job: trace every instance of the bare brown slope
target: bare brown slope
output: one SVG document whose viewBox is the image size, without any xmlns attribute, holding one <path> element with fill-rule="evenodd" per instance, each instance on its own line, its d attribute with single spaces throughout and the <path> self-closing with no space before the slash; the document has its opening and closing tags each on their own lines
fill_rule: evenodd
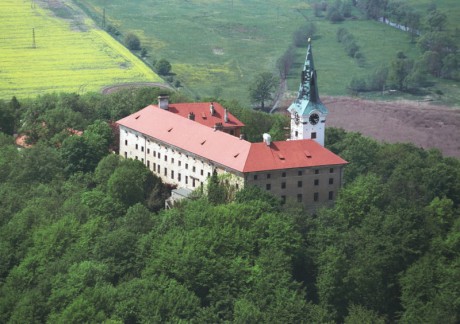
<svg viewBox="0 0 460 324">
<path fill-rule="evenodd" d="M 321 99 L 330 111 L 327 121 L 327 126 L 340 127 L 348 131 L 356 131 L 379 140 L 389 142 L 410 142 L 424 148 L 438 148 L 447 156 L 460 157 L 460 110 L 426 103 L 407 101 L 371 101 L 347 97 L 325 97 Z"/>
</svg>

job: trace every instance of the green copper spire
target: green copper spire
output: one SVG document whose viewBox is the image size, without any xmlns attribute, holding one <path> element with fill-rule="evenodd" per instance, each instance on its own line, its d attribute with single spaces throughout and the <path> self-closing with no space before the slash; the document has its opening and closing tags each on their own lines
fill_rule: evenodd
<svg viewBox="0 0 460 324">
<path fill-rule="evenodd" d="M 301 75 L 301 81 L 297 98 L 291 105 L 288 110 L 290 113 L 297 112 L 299 116 L 304 116 L 309 115 L 312 111 L 316 110 L 324 114 L 328 114 L 328 110 L 322 103 L 319 97 L 318 91 L 316 70 L 314 68 L 313 56 L 312 52 L 311 39 L 308 39 L 307 53 L 303 69 Z"/>
</svg>

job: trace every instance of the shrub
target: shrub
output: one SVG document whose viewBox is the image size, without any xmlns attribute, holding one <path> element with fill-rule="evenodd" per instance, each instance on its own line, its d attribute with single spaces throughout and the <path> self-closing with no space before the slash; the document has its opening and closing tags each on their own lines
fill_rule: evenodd
<svg viewBox="0 0 460 324">
<path fill-rule="evenodd" d="M 119 30 L 114 26 L 113 25 L 109 25 L 106 27 L 106 31 L 110 34 L 115 36 L 119 36 L 120 34 Z"/>
<path fill-rule="evenodd" d="M 125 43 L 129 50 L 140 50 L 141 48 L 141 43 L 139 39 L 136 35 L 132 33 L 128 33 L 125 38 Z"/>
<path fill-rule="evenodd" d="M 307 43 L 307 39 L 309 38 L 313 38 L 313 37 L 316 32 L 316 26 L 312 21 L 311 23 L 303 25 L 296 30 L 293 35 L 293 42 L 296 47 L 302 47 L 306 45 Z"/>
<path fill-rule="evenodd" d="M 166 75 L 170 72 L 172 67 L 170 63 L 170 62 L 165 59 L 161 59 L 157 61 L 155 65 L 155 68 L 158 74 L 162 75 Z"/>
<path fill-rule="evenodd" d="M 353 93 L 355 93 L 361 91 L 366 91 L 366 83 L 364 79 L 360 78 L 353 77 L 350 83 L 349 88 L 352 92 Z"/>
<path fill-rule="evenodd" d="M 343 40 L 346 35 L 349 35 L 349 33 L 347 29 L 343 27 L 341 27 L 337 30 L 336 34 L 337 40 L 338 42 L 342 42 Z"/>
</svg>

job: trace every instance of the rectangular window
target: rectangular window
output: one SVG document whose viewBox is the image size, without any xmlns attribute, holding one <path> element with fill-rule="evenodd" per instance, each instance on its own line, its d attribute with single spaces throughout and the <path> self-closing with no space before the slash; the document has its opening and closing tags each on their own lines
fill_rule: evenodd
<svg viewBox="0 0 460 324">
<path fill-rule="evenodd" d="M 141 146 L 141 152 L 144 152 L 144 146 Z"/>
<path fill-rule="evenodd" d="M 124 155 L 126 159 L 127 157 L 127 152 L 124 152 Z"/>
<path fill-rule="evenodd" d="M 136 151 L 138 148 L 138 144 L 135 145 Z"/>
<path fill-rule="evenodd" d="M 195 184 L 195 180 L 196 179 L 192 178 L 192 186 L 195 187 L 196 183 Z"/>
<path fill-rule="evenodd" d="M 334 168 L 330 168 L 329 171 L 330 173 L 334 173 Z"/>
<path fill-rule="evenodd" d="M 254 175 L 253 178 L 255 180 L 259 179 L 258 178 L 258 175 Z"/>
<path fill-rule="evenodd" d="M 158 164 L 157 167 L 157 172 L 160 173 L 160 164 Z"/>
<path fill-rule="evenodd" d="M 315 169 L 315 174 L 319 174 L 319 169 Z"/>
<path fill-rule="evenodd" d="M 302 181 L 298 181 L 298 183 L 297 184 L 299 188 L 302 187 Z"/>
<path fill-rule="evenodd" d="M 175 171 L 171 170 L 171 179 L 174 179 L 174 172 Z"/>
<path fill-rule="evenodd" d="M 320 193 L 316 192 L 314 194 L 314 199 L 313 199 L 316 203 L 319 199 L 319 194 Z"/>
<path fill-rule="evenodd" d="M 282 172 L 282 177 L 286 177 L 286 172 Z"/>
<path fill-rule="evenodd" d="M 205 175 L 204 174 L 204 170 L 202 168 L 201 172 L 201 176 Z"/>
<path fill-rule="evenodd" d="M 334 178 L 333 180 L 333 178 L 329 178 L 329 184 L 332 185 L 333 183 Z"/>
<path fill-rule="evenodd" d="M 164 157 L 164 161 L 167 161 L 168 159 L 166 154 Z"/>
<path fill-rule="evenodd" d="M 144 158 L 140 159 L 142 160 L 142 163 L 144 163 Z"/>
<path fill-rule="evenodd" d="M 138 156 L 135 156 L 135 159 L 138 160 Z"/>
<path fill-rule="evenodd" d="M 148 147 L 147 152 L 147 154 L 150 154 L 150 149 Z"/>
<path fill-rule="evenodd" d="M 197 167 L 193 166 L 192 170 L 195 174 L 196 170 L 196 168 Z"/>
<path fill-rule="evenodd" d="M 180 183 L 181 179 L 181 175 L 182 174 L 178 173 L 178 180 Z"/>
<path fill-rule="evenodd" d="M 319 185 L 319 179 L 315 179 L 314 181 L 314 185 L 317 186 Z"/>
<path fill-rule="evenodd" d="M 298 172 L 298 176 L 302 176 L 303 173 L 302 170 L 299 170 Z"/>
<path fill-rule="evenodd" d="M 316 139 L 317 135 L 316 137 L 316 132 L 312 132 L 311 135 L 311 139 Z"/>
<path fill-rule="evenodd" d="M 298 131 L 295 131 L 295 137 L 298 137 Z"/>
<path fill-rule="evenodd" d="M 167 176 L 167 168 L 164 168 L 164 176 Z"/>
<path fill-rule="evenodd" d="M 186 162 L 185 167 L 185 169 L 188 169 L 188 164 Z"/>
<path fill-rule="evenodd" d="M 153 151 L 153 156 L 156 157 L 156 151 Z"/>
<path fill-rule="evenodd" d="M 284 189 L 286 188 L 286 182 L 282 182 L 281 184 L 281 188 Z"/>
<path fill-rule="evenodd" d="M 156 169 L 156 163 L 153 163 L 153 170 L 155 173 Z"/>
<path fill-rule="evenodd" d="M 281 203 L 284 204 L 285 204 L 286 200 L 286 196 L 282 195 L 284 196 L 281 196 Z"/>
<path fill-rule="evenodd" d="M 208 179 L 211 175 L 210 172 L 208 172 L 207 175 Z"/>
<path fill-rule="evenodd" d="M 185 179 L 185 184 L 188 184 L 188 176 L 186 176 Z"/>
<path fill-rule="evenodd" d="M 161 153 L 159 151 L 158 153 L 158 159 L 162 158 L 161 157 Z"/>
<path fill-rule="evenodd" d="M 269 172 L 267 175 L 267 179 L 270 179 L 271 178 L 271 174 Z"/>
<path fill-rule="evenodd" d="M 333 193 L 333 191 L 329 191 L 329 200 L 333 200 L 334 191 Z"/>
<path fill-rule="evenodd" d="M 271 190 L 271 184 L 266 184 L 266 190 Z"/>
<path fill-rule="evenodd" d="M 129 141 L 125 140 L 125 145 L 128 145 L 128 142 Z"/>
<path fill-rule="evenodd" d="M 297 202 L 302 202 L 302 194 L 297 194 Z"/>
<path fill-rule="evenodd" d="M 178 164 L 178 166 L 181 166 L 181 161 L 179 159 Z"/>
</svg>

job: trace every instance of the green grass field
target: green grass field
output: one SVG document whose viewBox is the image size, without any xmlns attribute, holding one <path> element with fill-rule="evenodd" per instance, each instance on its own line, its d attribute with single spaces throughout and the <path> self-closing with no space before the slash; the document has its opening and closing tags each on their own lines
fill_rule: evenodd
<svg viewBox="0 0 460 324">
<path fill-rule="evenodd" d="M 173 64 L 173 72 L 190 93 L 196 97 L 212 96 L 217 94 L 227 99 L 237 99 L 245 104 L 249 102 L 247 89 L 256 74 L 263 71 L 271 71 L 276 73 L 275 62 L 292 42 L 292 34 L 301 25 L 309 21 L 315 21 L 318 31 L 314 44 L 315 63 L 318 71 L 321 94 L 336 95 L 348 95 L 347 86 L 353 77 L 363 77 L 369 74 L 377 65 L 389 64 L 399 50 L 414 59 L 421 55 L 406 33 L 380 23 L 363 19 L 351 20 L 338 24 L 332 24 L 324 19 L 314 17 L 309 1 L 281 0 L 195 0 L 191 1 L 175 0 L 140 0 L 133 2 L 118 0 L 78 0 L 97 17 L 102 17 L 102 12 L 105 8 L 108 21 L 125 33 L 129 31 L 137 33 L 153 59 L 167 58 Z M 336 40 L 336 30 L 341 27 L 346 27 L 354 35 L 366 58 L 365 67 L 359 67 L 355 61 L 346 55 L 345 51 Z M 299 48 L 297 52 L 296 64 L 292 67 L 288 80 L 289 90 L 297 91 L 301 66 L 305 55 L 305 48 Z M 459 94 L 457 84 L 453 82 L 437 81 L 438 86 L 451 95 L 443 97 L 451 104 Z M 448 12 L 450 21 L 454 18 L 449 13 L 460 9 L 460 5 L 450 0 L 445 0 L 438 8 L 445 11 L 451 6 L 457 8 Z M 430 0 L 423 0 L 417 8 L 425 10 Z M 368 94 L 375 97 L 379 94 Z"/>
<path fill-rule="evenodd" d="M 76 92 L 97 91 L 106 85 L 129 82 L 163 82 L 160 78 L 140 60 L 105 32 L 95 27 L 94 23 L 84 16 L 74 17 L 79 8 L 68 6 L 52 8 L 43 8 L 33 1 L 17 0 L 1 0 L 0 8 L 0 98 L 9 99 L 14 95 L 21 98 L 30 97 L 49 92 Z M 35 32 L 35 49 L 33 45 L 33 28 Z M 73 17 L 70 21 L 61 17 Z M 53 2 L 47 2 L 51 6 Z"/>
<path fill-rule="evenodd" d="M 243 102 L 248 103 L 248 93 L 247 88 L 257 73 L 274 70 L 276 61 L 291 43 L 291 34 L 306 20 L 297 10 L 305 10 L 309 6 L 304 2 L 289 0 L 246 1 L 240 0 L 201 0 L 185 1 L 181 0 L 157 1 L 144 0 L 133 2 L 128 2 L 121 0 L 79 0 L 87 5 L 90 10 L 100 15 L 105 7 L 109 22 L 115 25 L 123 32 L 132 31 L 139 35 L 144 46 L 148 48 L 152 59 L 166 58 L 172 63 L 173 71 L 182 84 L 186 85 L 193 96 L 210 96 L 221 93 L 224 98 L 238 99 Z"/>
</svg>

